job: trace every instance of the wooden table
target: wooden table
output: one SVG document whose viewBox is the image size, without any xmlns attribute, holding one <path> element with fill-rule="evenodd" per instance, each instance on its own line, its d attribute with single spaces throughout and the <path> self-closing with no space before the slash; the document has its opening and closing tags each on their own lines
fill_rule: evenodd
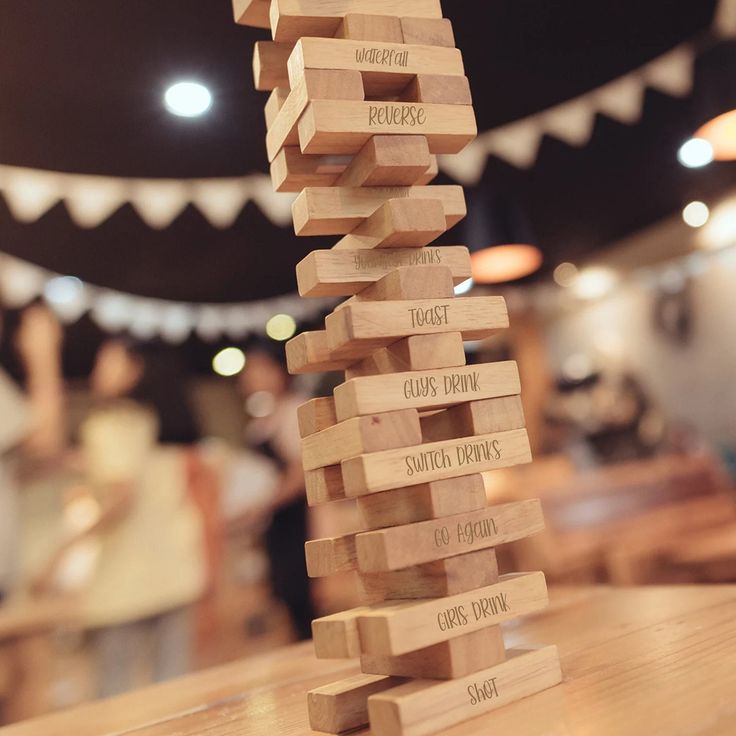
<svg viewBox="0 0 736 736">
<path fill-rule="evenodd" d="M 734 736 L 736 732 L 736 586 L 619 588 L 563 588 L 552 591 L 552 604 L 546 612 L 509 629 L 510 643 L 556 642 L 561 649 L 565 684 L 447 731 L 444 736 L 614 736 Z M 305 690 L 351 675 L 356 668 L 345 662 L 318 662 L 312 657 L 310 644 L 303 644 L 110 700 L 0 730 L 0 736 L 123 736 L 298 736 L 311 733 L 306 723 Z"/>
</svg>

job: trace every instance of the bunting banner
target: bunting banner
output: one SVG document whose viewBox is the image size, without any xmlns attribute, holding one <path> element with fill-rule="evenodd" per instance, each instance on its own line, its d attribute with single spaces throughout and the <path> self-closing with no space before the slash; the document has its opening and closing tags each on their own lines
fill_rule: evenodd
<svg viewBox="0 0 736 736">
<path fill-rule="evenodd" d="M 153 229 L 165 229 L 189 205 L 195 206 L 215 229 L 231 227 L 247 202 L 254 202 L 275 226 L 284 227 L 290 224 L 293 195 L 274 193 L 268 176 L 264 174 L 218 179 L 135 179 L 67 173 L 0 165 L 0 190 L 14 218 L 21 222 L 34 222 L 62 200 L 73 220 L 81 228 L 95 228 L 125 204 L 131 204 L 145 223 Z M 520 169 L 528 169 L 535 165 L 543 137 L 550 136 L 576 147 L 583 147 L 590 141 L 597 115 L 604 115 L 627 125 L 634 125 L 641 119 L 645 92 L 650 88 L 674 97 L 686 97 L 692 89 L 696 49 L 693 44 L 685 43 L 631 72 L 583 95 L 525 118 L 483 133 L 459 155 L 440 157 L 440 168 L 459 183 L 470 186 L 478 183 L 490 156 L 494 156 Z M 713 34 L 719 39 L 736 38 L 736 0 L 720 0 L 714 17 Z"/>
<path fill-rule="evenodd" d="M 113 334 L 125 332 L 141 340 L 159 338 L 174 344 L 183 343 L 193 334 L 206 341 L 214 341 L 225 337 L 240 341 L 251 335 L 265 335 L 267 322 L 276 314 L 290 315 L 297 322 L 307 322 L 317 318 L 334 307 L 335 299 L 301 299 L 295 294 L 254 302 L 211 304 L 178 302 L 149 298 L 95 286 L 74 277 L 57 274 L 10 255 L 0 253 L 0 303 L 12 309 L 20 309 L 41 297 L 64 324 L 71 324 L 86 314 L 102 329 Z"/>
</svg>

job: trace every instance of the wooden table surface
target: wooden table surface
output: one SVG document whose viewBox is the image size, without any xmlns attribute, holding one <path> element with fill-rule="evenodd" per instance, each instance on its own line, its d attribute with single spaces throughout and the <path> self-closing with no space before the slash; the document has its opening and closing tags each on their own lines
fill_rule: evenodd
<svg viewBox="0 0 736 736">
<path fill-rule="evenodd" d="M 565 684 L 441 733 L 447 736 L 732 736 L 736 733 L 736 586 L 687 587 L 553 589 L 550 609 L 508 629 L 508 644 L 556 643 L 561 650 Z M 312 733 L 306 724 L 306 690 L 353 674 L 357 669 L 348 662 L 315 660 L 307 643 L 102 702 L 1 729 L 0 736 L 205 736 L 299 736 Z"/>
</svg>

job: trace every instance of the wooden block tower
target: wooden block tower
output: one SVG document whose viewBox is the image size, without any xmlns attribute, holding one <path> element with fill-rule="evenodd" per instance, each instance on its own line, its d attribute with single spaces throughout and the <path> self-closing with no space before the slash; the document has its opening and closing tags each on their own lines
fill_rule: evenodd
<svg viewBox="0 0 736 736">
<path fill-rule="evenodd" d="M 458 154 L 477 134 L 469 85 L 450 22 L 443 18 L 439 0 L 233 0 L 237 22 L 271 30 L 272 40 L 255 44 L 254 71 L 257 88 L 271 93 L 266 105 L 267 147 L 274 187 L 281 192 L 300 192 L 292 208 L 296 234 L 340 236 L 332 250 L 315 250 L 296 267 L 300 295 L 347 297 L 326 319 L 325 330 L 301 334 L 286 345 L 289 370 L 295 374 L 333 370 L 346 372 L 333 397 L 310 401 L 298 411 L 308 498 L 311 505 L 356 498 L 365 530 L 306 544 L 307 568 L 312 578 L 355 569 L 364 589 L 367 605 L 313 622 L 315 653 L 322 658 L 359 658 L 363 674 L 310 692 L 307 700 L 313 729 L 335 734 L 369 725 L 374 736 L 425 736 L 560 683 L 562 677 L 556 647 L 506 651 L 500 623 L 544 608 L 548 600 L 544 574 L 536 572 L 499 576 L 494 547 L 541 531 L 544 522 L 538 500 L 488 507 L 481 472 L 531 461 L 516 364 L 512 362 L 467 366 L 462 341 L 481 339 L 509 326 L 506 305 L 501 297 L 456 298 L 453 287 L 471 276 L 469 253 L 463 246 L 432 246 L 433 241 L 467 214 L 462 187 L 430 185 L 437 172 L 436 154 Z"/>
</svg>

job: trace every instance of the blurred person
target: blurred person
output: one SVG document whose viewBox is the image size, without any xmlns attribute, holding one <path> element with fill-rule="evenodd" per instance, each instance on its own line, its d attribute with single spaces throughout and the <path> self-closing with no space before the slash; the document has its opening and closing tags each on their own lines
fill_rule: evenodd
<svg viewBox="0 0 736 736">
<path fill-rule="evenodd" d="M 15 345 L 25 373 L 26 394 L 0 369 L 0 508 L 0 603 L 15 589 L 19 576 L 20 538 L 17 479 L 18 450 L 23 450 L 33 465 L 57 457 L 63 446 L 63 394 L 61 370 L 62 328 L 52 312 L 42 304 L 34 304 L 23 311 L 15 339 Z"/>
<path fill-rule="evenodd" d="M 273 594 L 286 605 L 299 640 L 311 639 L 311 621 L 316 617 L 314 609 L 304 555 L 304 546 L 307 539 L 307 509 L 304 474 L 301 457 L 301 443 L 297 418 L 297 407 L 307 399 L 293 390 L 291 379 L 286 369 L 283 346 L 272 343 L 258 342 L 248 351 L 246 365 L 239 377 L 239 386 L 246 399 L 246 406 L 252 419 L 246 430 L 246 440 L 250 447 L 274 463 L 278 471 L 274 492 L 263 511 L 270 519 L 265 535 L 265 542 L 270 564 L 270 575 Z"/>
<path fill-rule="evenodd" d="M 188 490 L 189 473 L 186 446 L 196 440 L 196 427 L 188 405 L 181 374 L 167 363 L 165 354 L 155 349 L 145 350 L 114 339 L 100 347 L 90 381 L 97 403 L 81 426 L 80 439 L 84 481 L 95 510 L 89 525 L 76 538 L 68 539 L 40 580 L 51 581 L 63 565 L 64 553 L 83 538 L 98 540 L 97 561 L 90 580 L 80 596 L 84 625 L 91 630 L 98 663 L 98 696 L 109 697 L 132 689 L 142 660 L 150 670 L 150 678 L 157 682 L 185 674 L 192 669 L 193 607 L 205 591 L 206 567 L 202 520 Z"/>
</svg>

